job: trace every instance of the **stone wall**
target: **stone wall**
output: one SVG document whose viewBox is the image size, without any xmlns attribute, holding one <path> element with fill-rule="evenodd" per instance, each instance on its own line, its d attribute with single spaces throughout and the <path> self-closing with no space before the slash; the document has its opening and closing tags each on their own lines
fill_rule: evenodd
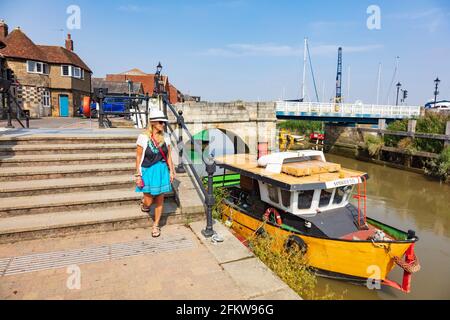
<svg viewBox="0 0 450 320">
<path fill-rule="evenodd" d="M 233 136 L 238 136 L 246 144 L 251 154 L 257 154 L 258 142 L 267 142 L 269 150 L 273 150 L 277 149 L 278 145 L 276 137 L 276 122 L 275 103 L 271 102 L 258 103 L 256 102 L 239 102 L 222 103 L 212 102 L 189 102 L 176 104 L 177 111 L 182 109 L 185 122 L 190 132 L 194 135 L 204 130 L 211 129 L 218 129 L 224 132 L 233 141 Z M 175 117 L 168 111 L 169 120 L 175 125 Z M 238 151 L 244 150 L 243 146 L 239 146 Z M 188 137 L 184 136 L 184 141 L 188 141 Z"/>
</svg>

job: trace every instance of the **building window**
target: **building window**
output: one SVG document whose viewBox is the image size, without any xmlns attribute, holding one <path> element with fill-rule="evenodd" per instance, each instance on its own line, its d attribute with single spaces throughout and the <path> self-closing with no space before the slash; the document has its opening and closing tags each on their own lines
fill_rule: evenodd
<svg viewBox="0 0 450 320">
<path fill-rule="evenodd" d="M 84 79 L 84 70 L 78 67 L 76 67 L 68 65 L 62 65 L 61 68 L 62 68 L 61 75 L 63 76 L 67 76 L 76 78 L 80 79 Z"/>
<path fill-rule="evenodd" d="M 48 64 L 40 62 L 34 61 L 27 61 L 27 72 L 29 73 L 48 74 L 49 70 Z"/>
<path fill-rule="evenodd" d="M 62 65 L 62 76 L 71 76 L 71 73 L 70 70 L 71 72 L 70 68 L 71 70 L 70 66 L 66 65 Z"/>
<path fill-rule="evenodd" d="M 42 99 L 42 103 L 44 107 L 50 107 L 50 92 L 48 90 L 44 90 L 43 93 Z"/>
</svg>

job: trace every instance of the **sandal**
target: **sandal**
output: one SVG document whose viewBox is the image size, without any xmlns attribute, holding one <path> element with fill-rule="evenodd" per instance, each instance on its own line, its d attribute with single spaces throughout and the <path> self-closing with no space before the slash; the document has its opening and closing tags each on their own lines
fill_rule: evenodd
<svg viewBox="0 0 450 320">
<path fill-rule="evenodd" d="M 160 230 L 161 230 L 159 226 L 153 226 L 152 235 L 152 237 L 157 238 L 155 237 L 159 237 L 161 233 L 160 234 Z"/>
<path fill-rule="evenodd" d="M 150 207 L 145 206 L 143 202 L 141 202 L 140 207 L 142 212 L 146 212 L 146 213 L 150 212 Z"/>
</svg>

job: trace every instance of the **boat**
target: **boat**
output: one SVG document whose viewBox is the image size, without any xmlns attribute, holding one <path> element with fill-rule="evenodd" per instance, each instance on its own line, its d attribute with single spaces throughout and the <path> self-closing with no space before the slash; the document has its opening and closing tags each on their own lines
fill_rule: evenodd
<svg viewBox="0 0 450 320">
<path fill-rule="evenodd" d="M 340 164 L 327 162 L 322 151 L 314 150 L 303 150 L 295 152 L 277 152 L 257 158 L 248 154 L 227 155 L 216 158 L 216 164 L 227 172 L 232 172 L 240 175 L 240 184 L 228 187 L 227 197 L 221 202 L 222 222 L 234 230 L 241 239 L 247 239 L 253 236 L 266 234 L 286 239 L 283 245 L 286 250 L 296 247 L 303 254 L 311 268 L 320 276 L 335 278 L 368 285 L 372 284 L 389 286 L 410 293 L 412 274 L 420 270 L 420 265 L 413 249 L 418 238 L 413 230 L 403 231 L 367 216 L 366 192 L 368 173 L 342 168 Z M 402 284 L 389 280 L 388 276 L 396 265 L 404 270 Z M 351 197 L 355 199 L 356 205 L 350 203 Z"/>
</svg>

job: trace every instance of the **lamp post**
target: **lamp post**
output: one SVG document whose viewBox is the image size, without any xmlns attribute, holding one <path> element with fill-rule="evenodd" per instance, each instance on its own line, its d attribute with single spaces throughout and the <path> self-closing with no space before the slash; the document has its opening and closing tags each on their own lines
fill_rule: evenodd
<svg viewBox="0 0 450 320">
<path fill-rule="evenodd" d="M 397 95 L 396 102 L 396 106 L 398 106 L 399 93 L 401 86 L 402 86 L 400 82 L 399 81 L 396 85 L 397 89 Z"/>
<path fill-rule="evenodd" d="M 434 107 L 436 107 L 437 99 L 437 97 L 439 93 L 438 89 L 439 83 L 442 81 L 437 77 L 434 81 L 435 85 L 434 98 Z"/>
<path fill-rule="evenodd" d="M 104 93 L 102 88 L 101 87 L 98 91 L 97 100 L 98 98 L 99 108 L 99 112 L 98 116 L 99 122 L 99 128 L 105 128 L 104 119 L 103 109 Z"/>
</svg>

